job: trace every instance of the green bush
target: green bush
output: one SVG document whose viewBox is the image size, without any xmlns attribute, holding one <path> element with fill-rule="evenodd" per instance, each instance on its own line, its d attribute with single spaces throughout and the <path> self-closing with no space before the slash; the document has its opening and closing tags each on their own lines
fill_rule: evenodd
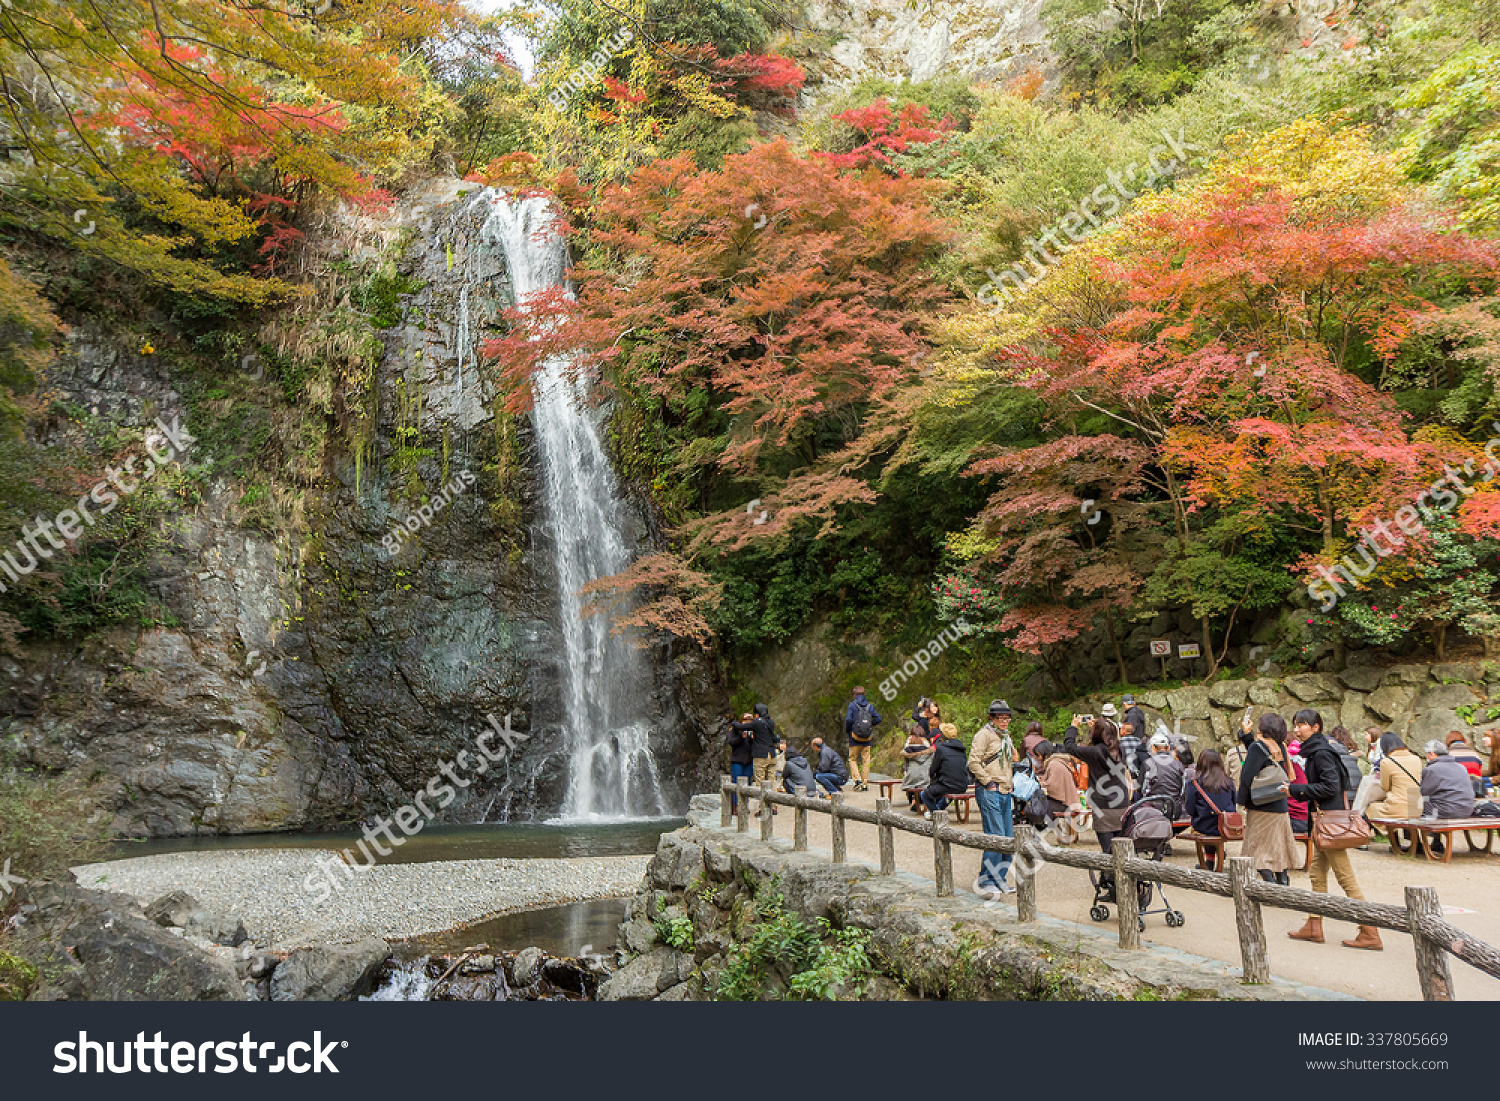
<svg viewBox="0 0 1500 1101">
<path fill-rule="evenodd" d="M 66 879 L 69 867 L 96 860 L 102 855 L 107 832 L 107 818 L 83 782 L 71 779 L 50 778 L 16 768 L 9 755 L 0 755 L 0 868 L 10 861 L 10 874 L 27 879 Z M 0 910 L 4 910 L 4 899 L 0 897 Z"/>
</svg>

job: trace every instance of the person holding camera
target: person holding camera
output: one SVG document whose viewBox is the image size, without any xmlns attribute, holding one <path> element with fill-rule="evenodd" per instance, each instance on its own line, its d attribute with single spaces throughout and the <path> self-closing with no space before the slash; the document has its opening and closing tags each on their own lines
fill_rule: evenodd
<svg viewBox="0 0 1500 1101">
<path fill-rule="evenodd" d="M 1241 855 L 1254 858 L 1259 875 L 1266 881 L 1290 885 L 1289 870 L 1296 862 L 1296 844 L 1291 826 L 1287 798 L 1291 783 L 1291 772 L 1286 747 L 1288 731 L 1283 720 L 1273 712 L 1261 716 L 1257 727 L 1248 716 L 1243 722 L 1244 733 L 1258 732 L 1248 748 L 1240 780 L 1237 801 L 1245 810 L 1245 835 L 1241 845 Z"/>
</svg>

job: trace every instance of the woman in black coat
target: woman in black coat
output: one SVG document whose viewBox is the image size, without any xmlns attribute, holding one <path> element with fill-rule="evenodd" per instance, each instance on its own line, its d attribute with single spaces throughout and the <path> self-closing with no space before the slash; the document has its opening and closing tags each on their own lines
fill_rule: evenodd
<svg viewBox="0 0 1500 1101">
<path fill-rule="evenodd" d="M 1294 730 L 1302 742 L 1302 755 L 1305 761 L 1306 783 L 1291 783 L 1289 794 L 1294 798 L 1306 800 L 1314 811 L 1344 810 L 1352 805 L 1347 790 L 1348 775 L 1339 754 L 1322 733 L 1322 716 L 1315 710 L 1305 709 L 1294 715 Z M 1309 867 L 1312 891 L 1327 894 L 1330 869 L 1348 898 L 1364 899 L 1347 849 L 1319 849 L 1314 850 Z M 1383 947 L 1376 927 L 1359 925 L 1357 938 L 1341 942 L 1348 947 L 1380 951 Z M 1310 915 L 1301 929 L 1287 934 L 1293 939 L 1323 943 L 1322 917 Z"/>
<path fill-rule="evenodd" d="M 1081 760 L 1087 765 L 1089 774 L 1088 801 L 1093 820 L 1093 826 L 1102 850 L 1109 854 L 1114 839 L 1121 830 L 1124 813 L 1130 804 L 1132 793 L 1132 777 L 1119 742 L 1117 729 L 1111 721 L 1102 717 L 1095 719 L 1090 730 L 1090 745 L 1078 745 L 1080 716 L 1074 716 L 1073 722 L 1064 735 L 1064 748 L 1067 753 Z"/>
</svg>

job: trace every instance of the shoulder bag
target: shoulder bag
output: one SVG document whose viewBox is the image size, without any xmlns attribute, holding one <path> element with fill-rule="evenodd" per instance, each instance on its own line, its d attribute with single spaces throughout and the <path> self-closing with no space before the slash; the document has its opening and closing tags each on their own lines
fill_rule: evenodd
<svg viewBox="0 0 1500 1101">
<path fill-rule="evenodd" d="M 1220 837 L 1227 841 L 1243 839 L 1245 826 L 1243 814 L 1237 810 L 1227 812 L 1219 809 L 1195 778 L 1193 783 L 1198 792 L 1217 816 Z"/>
<path fill-rule="evenodd" d="M 1312 813 L 1311 832 L 1314 843 L 1319 849 L 1332 850 L 1355 848 L 1367 843 L 1371 835 L 1371 827 L 1363 814 L 1349 809 L 1347 792 L 1343 792 L 1344 809 L 1328 811 L 1317 810 Z"/>
<path fill-rule="evenodd" d="M 1250 789 L 1250 801 L 1252 806 L 1263 806 L 1279 802 L 1288 796 L 1281 789 L 1289 783 L 1290 777 L 1286 771 L 1273 757 L 1253 778 Z"/>
</svg>

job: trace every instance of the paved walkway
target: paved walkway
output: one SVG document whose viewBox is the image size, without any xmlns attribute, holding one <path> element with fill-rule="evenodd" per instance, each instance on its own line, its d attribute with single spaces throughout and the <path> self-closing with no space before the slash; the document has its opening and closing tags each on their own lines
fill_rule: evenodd
<svg viewBox="0 0 1500 1101">
<path fill-rule="evenodd" d="M 1329 989 L 1369 1000 L 1421 1000 L 1412 941 L 1404 934 L 1382 930 L 1384 952 L 1345 949 L 1338 941 L 1354 936 L 1354 926 L 1325 920 L 1325 945 L 1291 941 L 1285 934 L 1301 925 L 1305 915 L 1264 908 L 1271 972 L 1297 984 Z M 1500 855 L 1469 854 L 1462 838 L 1450 864 L 1393 855 L 1382 842 L 1351 854 L 1356 875 L 1368 900 L 1403 906 L 1406 884 L 1435 886 L 1449 922 L 1492 945 L 1500 945 Z M 1183 928 L 1167 928 L 1160 914 L 1148 916 L 1142 941 L 1238 966 L 1240 961 L 1232 899 L 1169 887 L 1167 897 L 1187 918 Z M 1087 915 L 1094 895 L 1085 870 L 1045 865 L 1038 874 L 1038 913 L 1100 929 Z M 899 831 L 895 833 L 897 869 L 930 878 L 934 872 L 931 839 Z M 1456 998 L 1464 1000 L 1500 1000 L 1500 981 L 1460 961 L 1451 960 Z M 872 824 L 846 822 L 848 857 L 879 867 L 877 830 Z M 972 889 L 978 875 L 980 852 L 953 846 L 955 886 Z M 809 813 L 809 846 L 827 851 L 832 847 L 827 815 Z M 1192 845 L 1178 841 L 1168 862 L 1188 869 L 1196 865 Z M 793 813 L 784 806 L 775 820 L 777 838 L 790 840 Z M 861 793 L 847 792 L 847 803 L 873 810 L 877 789 Z M 1292 871 L 1292 886 L 1309 888 L 1307 873 Z M 957 828 L 979 830 L 977 809 L 967 824 L 951 823 Z M 993 903 L 1013 913 L 1014 895 Z M 1116 927 L 1111 906 L 1111 920 L 1102 927 L 1112 934 Z M 1091 832 L 1078 845 L 1097 846 Z M 759 825 L 752 815 L 750 830 L 758 836 Z"/>
</svg>

